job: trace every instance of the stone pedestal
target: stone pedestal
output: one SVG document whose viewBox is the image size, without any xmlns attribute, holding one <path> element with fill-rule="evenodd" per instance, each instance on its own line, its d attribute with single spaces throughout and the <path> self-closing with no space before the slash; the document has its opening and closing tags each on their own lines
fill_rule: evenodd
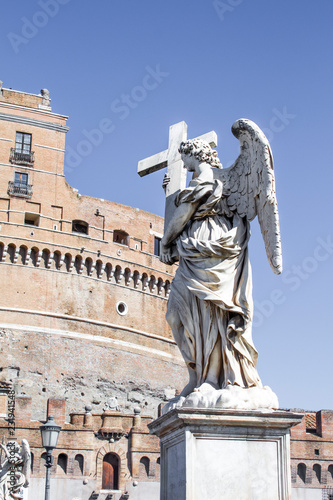
<svg viewBox="0 0 333 500">
<path fill-rule="evenodd" d="M 161 493 L 160 500 L 291 500 L 290 464 L 290 428 L 300 422 L 303 416 L 285 411 L 254 411 L 180 408 L 171 411 L 149 424 L 150 432 L 159 436 L 161 445 Z"/>
</svg>

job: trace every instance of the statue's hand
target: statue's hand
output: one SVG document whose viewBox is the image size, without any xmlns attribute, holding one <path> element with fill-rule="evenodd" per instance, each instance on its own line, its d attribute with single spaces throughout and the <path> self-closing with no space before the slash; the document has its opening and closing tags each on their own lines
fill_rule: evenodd
<svg viewBox="0 0 333 500">
<path fill-rule="evenodd" d="M 166 188 L 170 181 L 170 176 L 166 173 L 164 176 L 162 184 L 162 186 L 164 190 L 165 192 L 166 190 Z"/>
<path fill-rule="evenodd" d="M 160 246 L 160 259 L 163 263 L 171 265 L 174 261 L 171 254 L 171 247 L 164 244 L 162 239 Z"/>
</svg>

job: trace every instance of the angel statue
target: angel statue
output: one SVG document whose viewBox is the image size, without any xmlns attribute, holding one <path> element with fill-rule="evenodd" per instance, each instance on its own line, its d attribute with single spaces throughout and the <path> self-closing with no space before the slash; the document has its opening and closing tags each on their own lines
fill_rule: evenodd
<svg viewBox="0 0 333 500">
<path fill-rule="evenodd" d="M 251 409 L 264 408 L 278 408 L 278 399 L 268 386 L 263 387 L 256 368 L 258 354 L 252 340 L 252 327 L 253 309 L 251 269 L 248 254 L 248 244 L 250 236 L 250 222 L 258 215 L 259 222 L 265 244 L 267 256 L 274 273 L 279 274 L 282 270 L 282 259 L 272 153 L 268 140 L 258 126 L 249 120 L 239 119 L 232 125 L 232 133 L 239 139 L 241 148 L 240 155 L 230 168 L 223 169 L 216 152 L 208 143 L 199 139 L 189 140 L 180 144 L 179 152 L 187 170 L 193 173 L 193 178 L 188 187 L 179 193 L 175 202 L 174 212 L 162 238 L 160 259 L 168 264 L 174 263 L 174 244 L 179 256 L 179 265 L 172 283 L 166 317 L 185 362 L 189 373 L 189 382 L 178 397 L 168 402 L 164 411 L 181 406 Z M 169 183 L 167 177 L 162 185 Z"/>
<path fill-rule="evenodd" d="M 31 458 L 30 448 L 27 440 L 23 439 L 20 447 L 18 443 L 14 441 L 9 441 L 5 446 L 4 441 L 0 446 L 0 500 L 18 500 L 23 499 L 23 488 L 28 488 L 30 480 Z"/>
</svg>

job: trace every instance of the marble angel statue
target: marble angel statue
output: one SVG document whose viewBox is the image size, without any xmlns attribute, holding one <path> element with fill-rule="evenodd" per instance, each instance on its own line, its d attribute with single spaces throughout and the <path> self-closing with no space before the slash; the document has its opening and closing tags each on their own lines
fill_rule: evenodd
<svg viewBox="0 0 333 500">
<path fill-rule="evenodd" d="M 257 353 L 252 340 L 252 323 L 253 311 L 251 269 L 248 254 L 248 244 L 250 236 L 250 221 L 258 216 L 268 259 L 275 274 L 282 272 L 282 261 L 272 153 L 268 140 L 258 126 L 249 120 L 241 119 L 233 123 L 232 132 L 240 142 L 241 151 L 235 163 L 229 169 L 223 169 L 216 152 L 208 144 L 198 139 L 191 140 L 181 143 L 179 150 L 185 166 L 189 172 L 193 172 L 193 178 L 188 187 L 179 193 L 173 215 L 161 242 L 161 261 L 171 264 L 174 260 L 174 244 L 179 256 L 179 265 L 172 283 L 166 318 L 189 371 L 189 382 L 178 397 L 168 403 L 165 412 L 177 406 L 211 407 L 253 409 L 278 407 L 277 396 L 267 387 L 263 387 L 256 368 Z"/>
<path fill-rule="evenodd" d="M 23 439 L 20 447 L 18 443 L 14 441 L 10 441 L 5 445 L 4 443 L 0 444 L 0 500 L 18 500 L 23 499 L 23 488 L 28 488 L 30 480 L 31 458 L 30 448 L 27 440 Z"/>
</svg>

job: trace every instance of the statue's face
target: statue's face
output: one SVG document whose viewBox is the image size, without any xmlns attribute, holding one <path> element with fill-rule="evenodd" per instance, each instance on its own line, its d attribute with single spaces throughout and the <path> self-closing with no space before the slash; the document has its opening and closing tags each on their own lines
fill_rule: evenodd
<svg viewBox="0 0 333 500">
<path fill-rule="evenodd" d="M 195 170 L 196 165 L 198 164 L 198 160 L 193 156 L 188 155 L 183 153 L 181 153 L 182 162 L 183 161 L 185 166 L 189 172 L 194 172 Z"/>
</svg>

